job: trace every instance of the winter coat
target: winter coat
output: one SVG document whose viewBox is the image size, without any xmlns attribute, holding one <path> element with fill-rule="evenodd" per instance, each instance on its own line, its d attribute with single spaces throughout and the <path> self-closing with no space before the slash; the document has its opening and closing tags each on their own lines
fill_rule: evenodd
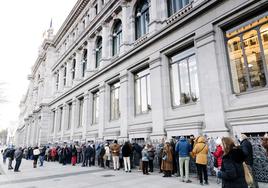
<svg viewBox="0 0 268 188">
<path fill-rule="evenodd" d="M 71 151 L 72 151 L 71 155 L 72 153 L 72 156 L 77 156 L 77 150 L 75 146 L 74 146 Z"/>
<path fill-rule="evenodd" d="M 243 139 L 245 140 L 242 140 L 240 144 L 245 156 L 246 157 L 245 162 L 247 165 L 253 166 L 253 152 L 252 145 L 248 139 Z"/>
<path fill-rule="evenodd" d="M 199 164 L 207 165 L 208 161 L 208 147 L 206 143 L 205 142 L 205 137 L 201 136 L 197 139 L 197 140 L 192 152 L 193 154 L 196 158 L 196 163 Z"/>
<path fill-rule="evenodd" d="M 21 149 L 17 149 L 14 154 L 14 157 L 17 161 L 22 160 L 23 154 L 23 153 Z"/>
<path fill-rule="evenodd" d="M 167 142 L 164 146 L 163 151 L 163 156 L 166 155 L 166 160 L 162 160 L 161 167 L 162 170 L 165 171 L 172 171 L 173 169 L 173 150 L 172 146 L 168 143 Z"/>
<path fill-rule="evenodd" d="M 245 158 L 243 151 L 239 148 L 233 148 L 228 154 L 223 156 L 221 171 L 219 171 L 218 176 L 220 178 L 222 178 L 222 188 L 248 188 L 248 186 L 245 179 L 244 173 L 243 162 Z"/>
<path fill-rule="evenodd" d="M 187 139 L 183 137 L 183 139 L 182 137 L 176 145 L 176 147 L 175 151 L 179 156 L 180 157 L 189 157 L 190 155 L 190 153 L 192 149 L 190 143 L 186 140 Z"/>
<path fill-rule="evenodd" d="M 52 148 L 51 151 L 51 157 L 55 157 L 57 155 L 57 151 L 56 148 Z"/>
<path fill-rule="evenodd" d="M 112 143 L 114 144 L 111 144 L 110 149 L 113 157 L 114 156 L 119 156 L 120 152 L 120 145 L 116 143 Z"/>
<path fill-rule="evenodd" d="M 149 161 L 149 155 L 148 150 L 149 149 L 145 148 L 142 150 L 142 161 Z"/>
<path fill-rule="evenodd" d="M 122 156 L 125 157 L 130 157 L 130 156 L 132 152 L 132 147 L 129 143 L 125 143 L 122 148 Z"/>
<path fill-rule="evenodd" d="M 85 156 L 90 157 L 92 157 L 94 153 L 93 148 L 89 145 L 88 145 L 85 150 Z"/>
<path fill-rule="evenodd" d="M 148 148 L 149 160 L 154 160 L 155 154 L 155 150 L 153 146 L 151 144 Z"/>
<path fill-rule="evenodd" d="M 217 145 L 216 150 L 213 154 L 214 157 L 216 158 L 218 167 L 219 169 L 222 165 L 222 159 L 223 153 L 224 153 L 222 148 L 221 145 Z"/>
</svg>

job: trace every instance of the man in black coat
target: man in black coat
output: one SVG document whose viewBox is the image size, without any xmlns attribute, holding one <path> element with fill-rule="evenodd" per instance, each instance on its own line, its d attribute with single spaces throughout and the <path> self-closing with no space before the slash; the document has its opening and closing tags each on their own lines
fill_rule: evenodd
<svg viewBox="0 0 268 188">
<path fill-rule="evenodd" d="M 23 155 L 22 148 L 20 147 L 15 151 L 14 155 L 16 162 L 14 170 L 14 172 L 19 172 L 19 167 L 20 167 Z"/>
<path fill-rule="evenodd" d="M 253 177 L 254 182 L 254 186 L 251 188 L 259 188 L 258 183 L 255 178 L 255 172 L 253 170 L 253 150 L 251 142 L 249 141 L 247 136 L 245 134 L 241 134 L 240 143 L 241 147 L 246 158 L 245 157 L 245 162 L 247 165 Z"/>
<path fill-rule="evenodd" d="M 13 159 L 14 161 L 14 156 L 15 150 L 12 146 L 11 148 L 9 148 L 6 154 L 6 156 L 8 159 L 8 170 L 12 170 L 13 169 L 12 164 Z"/>
</svg>

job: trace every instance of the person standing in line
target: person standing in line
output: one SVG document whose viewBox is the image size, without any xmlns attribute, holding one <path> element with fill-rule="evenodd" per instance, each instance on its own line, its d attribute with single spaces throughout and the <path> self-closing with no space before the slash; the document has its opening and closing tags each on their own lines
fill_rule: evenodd
<svg viewBox="0 0 268 188">
<path fill-rule="evenodd" d="M 85 167 L 86 161 L 86 146 L 84 143 L 82 146 L 82 150 L 81 148 L 82 152 L 82 167 Z"/>
<path fill-rule="evenodd" d="M 16 162 L 14 170 L 14 172 L 21 172 L 19 171 L 19 167 L 20 167 L 23 156 L 22 148 L 20 147 L 15 151 L 14 155 Z"/>
<path fill-rule="evenodd" d="M 37 163 L 40 153 L 40 151 L 37 145 L 35 148 L 34 146 L 33 153 L 33 168 L 36 168 L 37 167 Z"/>
<path fill-rule="evenodd" d="M 110 150 L 109 145 L 110 144 L 106 143 L 104 149 L 104 154 L 102 158 L 104 159 L 103 164 L 103 166 L 104 168 L 104 164 L 107 168 L 110 168 L 111 154 Z M 102 148 L 100 149 L 103 149 L 103 145 Z M 100 152 L 103 153 L 103 151 Z"/>
<path fill-rule="evenodd" d="M 184 136 L 181 136 L 179 141 L 177 145 L 176 146 L 176 153 L 178 153 L 179 157 L 179 164 L 180 174 L 181 180 L 182 182 L 191 183 L 191 180 L 189 178 L 189 167 L 190 157 L 190 153 L 192 149 L 190 144 Z M 183 169 L 185 169 L 185 173 L 184 174 Z M 185 175 L 185 180 L 183 176 L 183 175 Z"/>
<path fill-rule="evenodd" d="M 82 150 L 81 145 L 80 147 L 77 143 L 76 147 L 77 153 L 77 162 L 78 164 L 82 162 Z"/>
<path fill-rule="evenodd" d="M 149 160 L 149 172 L 152 173 L 154 168 L 154 164 L 153 163 L 155 155 L 155 150 L 153 145 L 152 144 L 148 144 L 148 148 Z"/>
<path fill-rule="evenodd" d="M 7 156 L 6 155 L 8 151 L 8 148 L 4 149 L 4 150 L 2 154 L 3 156 L 3 164 L 7 164 L 6 163 Z"/>
<path fill-rule="evenodd" d="M 40 153 L 39 157 L 40 167 L 42 167 L 44 163 L 45 156 L 46 148 L 45 146 L 41 146 L 40 149 Z"/>
<path fill-rule="evenodd" d="M 198 173 L 200 184 L 201 185 L 203 185 L 203 176 L 205 181 L 204 185 L 205 184 L 208 185 L 208 180 L 207 169 L 208 157 L 207 159 L 208 153 L 208 145 L 206 144 L 206 140 L 204 136 L 199 136 L 196 141 L 196 143 L 194 147 L 192 152 L 195 157 L 196 155 L 196 162 Z"/>
<path fill-rule="evenodd" d="M 164 139 L 162 139 L 160 144 L 157 145 L 157 150 L 156 151 L 158 159 L 159 171 L 159 173 L 162 173 L 161 165 L 162 163 L 163 153 L 164 143 Z"/>
<path fill-rule="evenodd" d="M 130 160 L 130 156 L 132 152 L 132 147 L 128 141 L 126 141 L 124 145 L 122 147 L 122 154 L 124 162 L 125 172 L 131 172 Z"/>
<path fill-rule="evenodd" d="M 13 169 L 12 164 L 13 159 L 14 161 L 14 156 L 15 150 L 12 145 L 8 150 L 6 155 L 8 159 L 8 170 L 12 170 Z"/>
<path fill-rule="evenodd" d="M 51 157 L 53 162 L 55 162 L 57 153 L 56 147 L 52 147 L 51 152 Z"/>
<path fill-rule="evenodd" d="M 243 161 L 245 160 L 245 156 L 241 148 L 235 146 L 235 144 L 232 138 L 228 137 L 222 137 L 222 142 L 224 154 L 222 159 L 222 163 L 221 170 L 216 173 L 217 177 L 222 179 L 222 188 L 248 188 L 248 186 L 246 182 L 245 177 L 243 165 Z"/>
<path fill-rule="evenodd" d="M 149 175 L 148 171 L 149 157 L 148 149 L 148 145 L 146 144 L 143 149 L 142 152 L 142 170 L 144 175 Z"/>
<path fill-rule="evenodd" d="M 219 136 L 216 141 L 216 148 L 215 152 L 212 152 L 213 156 L 214 156 L 214 160 L 217 160 L 215 161 L 214 162 L 214 170 L 216 173 L 221 169 L 222 163 L 222 158 L 224 153 L 221 145 L 222 145 L 221 139 Z M 217 183 L 219 184 L 220 182 L 218 178 L 217 179 Z"/>
<path fill-rule="evenodd" d="M 72 154 L 71 162 L 72 166 L 75 166 L 77 161 L 77 150 L 75 145 L 74 144 L 71 148 L 71 156 Z"/>
<path fill-rule="evenodd" d="M 163 149 L 163 154 L 161 168 L 164 173 L 164 176 L 162 177 L 171 177 L 171 176 L 173 169 L 173 150 L 172 146 L 171 146 L 169 141 L 166 141 Z"/>
<path fill-rule="evenodd" d="M 267 157 L 268 157 L 268 134 L 266 133 L 263 138 L 262 141 L 262 146 L 265 148 Z"/>
<path fill-rule="evenodd" d="M 249 187 L 251 188 L 258 188 L 259 186 L 258 187 L 258 182 L 256 180 L 255 173 L 253 169 L 253 148 L 251 143 L 248 139 L 248 138 L 245 134 L 241 134 L 240 140 L 240 144 L 242 149 L 244 153 L 246 158 L 245 161 L 246 164 L 249 169 L 250 172 L 253 178 L 254 183 L 252 184 L 254 185 Z"/>
<path fill-rule="evenodd" d="M 116 141 L 115 139 L 113 144 L 111 144 L 110 148 L 112 155 L 114 170 L 120 170 L 119 165 L 119 158 L 120 150 L 120 146 L 117 142 L 117 139 Z"/>
</svg>

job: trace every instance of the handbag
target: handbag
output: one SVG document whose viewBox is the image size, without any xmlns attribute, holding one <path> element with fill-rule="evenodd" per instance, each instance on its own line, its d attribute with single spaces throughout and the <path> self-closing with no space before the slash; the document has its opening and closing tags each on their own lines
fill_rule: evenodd
<svg viewBox="0 0 268 188">
<path fill-rule="evenodd" d="M 244 173 L 246 182 L 247 182 L 248 186 L 250 186 L 250 187 L 254 185 L 254 182 L 253 177 L 250 170 L 245 162 L 243 162 Z"/>
<path fill-rule="evenodd" d="M 162 158 L 162 160 L 166 161 L 167 159 L 167 155 L 165 154 Z"/>
</svg>

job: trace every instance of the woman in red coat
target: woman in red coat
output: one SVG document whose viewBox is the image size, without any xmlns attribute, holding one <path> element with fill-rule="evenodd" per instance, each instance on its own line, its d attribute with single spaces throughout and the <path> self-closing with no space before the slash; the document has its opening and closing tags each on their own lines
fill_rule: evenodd
<svg viewBox="0 0 268 188">
<path fill-rule="evenodd" d="M 221 138 L 217 138 L 216 143 L 216 148 L 215 152 L 212 153 L 215 158 L 215 159 L 217 162 L 217 167 L 214 167 L 214 169 L 216 172 L 217 175 L 217 172 L 221 170 L 222 163 L 222 159 L 224 152 L 222 146 Z M 220 181 L 217 177 L 217 183 L 220 183 Z"/>
</svg>

